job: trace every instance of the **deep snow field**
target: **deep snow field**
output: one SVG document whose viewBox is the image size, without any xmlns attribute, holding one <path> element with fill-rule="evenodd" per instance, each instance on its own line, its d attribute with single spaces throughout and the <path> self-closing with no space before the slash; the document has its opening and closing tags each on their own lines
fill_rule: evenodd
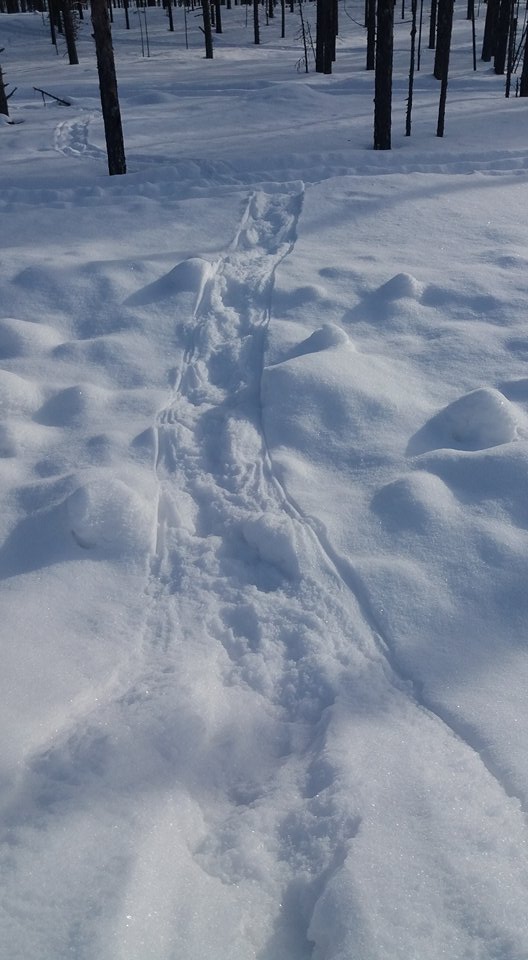
<svg viewBox="0 0 528 960">
<path fill-rule="evenodd" d="M 1 667 L 0 674 L 0 959 L 22 960 L 528 960 L 528 220 L 528 101 L 504 98 L 504 82 L 481 60 L 472 72 L 470 26 L 458 9 L 444 139 L 435 137 L 438 90 L 425 31 L 410 138 L 403 137 L 410 23 L 396 19 L 393 150 L 372 151 L 373 73 L 366 73 L 362 4 L 345 0 L 334 75 L 300 71 L 299 12 L 287 15 L 286 40 L 280 40 L 280 16 L 262 27 L 262 45 L 255 49 L 245 7 L 226 10 L 213 61 L 204 60 L 198 18 L 189 13 L 187 50 L 180 7 L 173 35 L 160 8 L 147 9 L 151 57 L 142 56 L 137 12 L 129 34 L 117 9 L 114 40 L 128 167 L 127 176 L 108 178 L 90 23 L 82 24 L 78 67 L 54 53 L 41 15 L 0 15 L 1 58 L 15 124 L 0 124 L 0 530 Z M 70 107 L 43 101 L 34 85 L 71 100 Z"/>
</svg>

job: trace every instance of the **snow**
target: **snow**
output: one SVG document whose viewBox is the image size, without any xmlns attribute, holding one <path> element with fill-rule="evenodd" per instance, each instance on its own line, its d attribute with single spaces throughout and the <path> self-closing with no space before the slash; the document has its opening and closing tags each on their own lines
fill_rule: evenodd
<svg viewBox="0 0 528 960">
<path fill-rule="evenodd" d="M 151 57 L 142 57 L 137 13 L 128 32 L 116 8 L 114 38 L 128 170 L 125 176 L 108 178 L 90 24 L 81 24 L 78 67 L 53 52 L 41 15 L 0 15 L 4 79 L 18 88 L 0 132 L 3 163 L 0 202 L 0 584 L 2 659 L 0 676 L 1 960 L 407 960 L 524 960 L 528 957 L 527 568 L 528 375 L 525 99 L 503 99 L 503 81 L 481 62 L 472 73 L 470 24 L 457 11 L 444 138 L 435 138 L 438 90 L 428 49 L 416 78 L 412 137 L 404 137 L 409 23 L 396 18 L 393 150 L 372 151 L 373 75 L 365 72 L 361 4 L 342 5 L 337 61 L 331 78 L 295 69 L 302 52 L 297 12 L 287 15 L 286 40 L 280 40 L 280 16 L 262 26 L 262 44 L 255 49 L 243 6 L 225 10 L 213 61 L 204 60 L 198 18 L 188 16 L 189 49 L 179 6 L 173 35 L 160 8 L 147 8 Z M 43 102 L 36 85 L 71 103 Z"/>
</svg>

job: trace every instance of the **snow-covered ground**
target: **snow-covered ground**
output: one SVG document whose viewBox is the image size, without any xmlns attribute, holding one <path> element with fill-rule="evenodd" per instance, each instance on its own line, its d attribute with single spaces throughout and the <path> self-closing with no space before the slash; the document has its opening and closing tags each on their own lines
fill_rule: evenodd
<svg viewBox="0 0 528 960">
<path fill-rule="evenodd" d="M 286 40 L 280 40 L 280 17 L 262 26 L 262 45 L 255 49 L 245 7 L 226 10 L 213 61 L 204 60 L 198 18 L 189 13 L 187 50 L 180 7 L 173 35 L 160 8 L 147 8 L 151 57 L 142 57 L 138 13 L 126 33 L 121 10 L 115 10 L 114 40 L 129 173 L 109 179 L 89 21 L 82 25 L 77 68 L 53 52 L 41 15 L 0 15 L 1 60 L 7 82 L 19 88 L 9 103 L 14 124 L 0 125 L 0 432 L 1 548 L 0 793 L 2 830 L 0 960 L 527 960 L 528 956 L 528 629 L 528 188 L 527 101 L 504 98 L 502 79 L 483 63 L 472 73 L 470 26 L 458 11 L 444 139 L 435 138 L 438 86 L 431 75 L 432 54 L 423 42 L 410 138 L 404 138 L 409 23 L 396 20 L 393 150 L 372 152 L 373 73 L 366 73 L 362 4 L 346 1 L 333 77 L 297 70 L 299 17 L 288 12 Z M 71 100 L 71 107 L 43 101 L 34 86 Z"/>
</svg>

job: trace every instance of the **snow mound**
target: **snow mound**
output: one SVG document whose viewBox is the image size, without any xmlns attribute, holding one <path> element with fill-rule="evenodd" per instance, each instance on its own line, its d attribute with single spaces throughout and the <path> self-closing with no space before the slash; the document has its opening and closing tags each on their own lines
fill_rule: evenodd
<svg viewBox="0 0 528 960">
<path fill-rule="evenodd" d="M 187 292 L 195 293 L 197 302 L 199 301 L 206 283 L 215 269 L 212 263 L 200 257 L 192 257 L 180 262 L 166 274 L 157 280 L 141 289 L 127 299 L 126 304 L 131 306 L 148 304 L 156 301 L 166 299 Z"/>
<path fill-rule="evenodd" d="M 379 289 L 379 294 L 388 300 L 395 300 L 407 298 L 419 300 L 423 294 L 424 286 L 417 279 L 410 274 L 403 272 L 394 276 Z"/>
<path fill-rule="evenodd" d="M 88 384 L 78 384 L 63 389 L 52 395 L 36 413 L 35 418 L 37 422 L 47 426 L 68 427 L 78 426 L 93 419 L 94 412 L 104 410 L 104 399 L 107 392 Z"/>
<path fill-rule="evenodd" d="M 354 350 L 355 348 L 350 342 L 346 332 L 340 327 L 335 324 L 328 323 L 317 329 L 308 337 L 290 351 L 286 359 L 291 359 L 312 353 L 315 353 L 345 344 L 349 344 Z"/>
<path fill-rule="evenodd" d="M 9 359 L 30 354 L 35 350 L 44 350 L 54 348 L 61 340 L 60 335 L 51 326 L 30 321 L 4 318 L 0 320 L 0 356 L 5 359 Z"/>
<path fill-rule="evenodd" d="M 372 508 L 387 529 L 397 532 L 403 530 L 419 532 L 426 530 L 436 522 L 449 522 L 453 517 L 457 509 L 457 502 L 449 487 L 438 477 L 426 471 L 418 471 L 412 475 L 395 480 L 386 485 L 377 492 L 372 501 Z"/>
<path fill-rule="evenodd" d="M 408 448 L 408 454 L 415 455 L 439 448 L 449 448 L 473 451 L 486 449 L 515 440 L 518 436 L 518 415 L 513 405 L 497 390 L 489 388 L 480 388 L 458 399 L 446 407 L 430 420 L 411 439 Z"/>
<path fill-rule="evenodd" d="M 96 479 L 83 484 L 68 497 L 66 504 L 67 514 L 72 535 L 78 545 L 84 549 L 98 548 L 106 552 L 122 556 L 133 555 L 139 552 L 143 555 L 151 549 L 154 535 L 154 519 L 152 506 L 126 484 L 118 479 Z"/>
<path fill-rule="evenodd" d="M 16 374 L 0 369 L 0 417 L 19 413 L 24 414 L 32 414 L 40 405 L 42 401 L 41 393 L 37 385 Z"/>
<path fill-rule="evenodd" d="M 0 458 L 7 458 L 14 457 L 17 452 L 17 446 L 15 437 L 11 428 L 4 424 L 0 424 Z"/>
</svg>

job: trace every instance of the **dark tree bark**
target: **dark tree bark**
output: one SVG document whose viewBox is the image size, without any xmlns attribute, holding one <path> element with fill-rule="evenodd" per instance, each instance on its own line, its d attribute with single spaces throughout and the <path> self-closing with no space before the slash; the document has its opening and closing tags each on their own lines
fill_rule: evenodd
<svg viewBox="0 0 528 960">
<path fill-rule="evenodd" d="M 316 71 L 328 74 L 332 74 L 332 63 L 335 59 L 336 18 L 335 13 L 335 5 L 334 0 L 317 0 L 316 13 Z"/>
<path fill-rule="evenodd" d="M 69 60 L 70 65 L 78 65 L 79 62 L 77 52 L 75 38 L 75 33 L 71 5 L 71 0 L 62 0 L 61 5 L 62 16 Z"/>
<path fill-rule="evenodd" d="M 260 42 L 260 36 L 259 13 L 258 4 L 259 0 L 253 0 L 253 11 L 254 33 L 254 44 L 259 46 Z"/>
<path fill-rule="evenodd" d="M 281 0 L 281 39 L 285 39 L 286 12 L 286 5 L 285 0 Z"/>
<path fill-rule="evenodd" d="M 8 102 L 3 77 L 1 65 L 0 66 L 0 114 L 7 116 L 9 116 Z"/>
<path fill-rule="evenodd" d="M 417 26 L 416 27 L 417 11 L 417 0 L 411 0 L 411 11 L 412 15 L 411 32 L 411 45 L 410 58 L 409 77 L 405 135 L 410 137 L 411 133 L 411 122 L 415 65 L 415 53 Z"/>
<path fill-rule="evenodd" d="M 100 93 L 106 141 L 109 175 L 126 174 L 126 164 L 115 66 L 108 10 L 105 0 L 91 0 L 91 12 L 93 31 L 96 49 Z"/>
<path fill-rule="evenodd" d="M 316 0 L 316 72 L 322 73 L 324 69 L 324 4 L 325 0 Z"/>
<path fill-rule="evenodd" d="M 213 43 L 212 36 L 211 13 L 209 0 L 202 0 L 203 25 L 203 29 L 205 41 L 206 59 L 213 59 Z"/>
<path fill-rule="evenodd" d="M 55 25 L 55 17 L 53 5 L 53 0 L 48 0 L 48 10 L 50 29 L 51 41 L 56 48 L 57 44 Z"/>
<path fill-rule="evenodd" d="M 528 97 L 528 50 L 527 33 L 525 30 L 524 39 L 524 46 L 523 63 L 519 88 L 519 97 Z"/>
<path fill-rule="evenodd" d="M 488 0 L 481 57 L 482 61 L 486 62 L 490 62 L 495 51 L 499 5 L 499 0 Z"/>
<path fill-rule="evenodd" d="M 514 0 L 500 0 L 497 24 L 496 43 L 494 57 L 494 73 L 501 76 L 505 71 L 509 31 Z"/>
<path fill-rule="evenodd" d="M 507 60 L 505 98 L 509 98 L 510 95 L 512 74 L 514 69 L 517 26 L 517 20 L 514 15 L 514 5 L 512 2 L 511 9 L 511 18 L 509 28 L 508 53 Z"/>
<path fill-rule="evenodd" d="M 365 12 L 367 33 L 367 43 L 366 70 L 374 70 L 375 66 L 376 25 L 376 0 L 367 0 Z"/>
<path fill-rule="evenodd" d="M 436 41 L 436 29 L 437 15 L 438 5 L 437 0 L 431 0 L 430 15 L 429 39 L 428 48 L 431 49 L 435 49 Z"/>
<path fill-rule="evenodd" d="M 172 0 L 167 0 L 167 8 L 169 24 L 169 31 L 174 33 L 174 20 L 173 15 Z"/>
<path fill-rule="evenodd" d="M 437 137 L 443 137 L 445 121 L 445 112 L 447 92 L 450 49 L 452 28 L 454 0 L 441 0 L 439 7 L 439 26 L 438 43 L 440 47 L 440 19 L 441 15 L 443 19 L 442 30 L 443 32 L 442 37 L 443 57 L 441 65 L 441 88 L 437 129 Z M 445 5 L 445 10 L 440 11 Z"/>
<path fill-rule="evenodd" d="M 423 16 L 423 0 L 420 0 L 420 12 L 419 19 L 418 38 L 417 61 L 416 68 L 418 73 L 420 71 L 421 59 L 421 44 L 422 38 Z"/>
<path fill-rule="evenodd" d="M 377 33 L 375 75 L 374 119 L 374 149 L 387 150 L 391 149 L 392 76 L 393 52 L 393 27 L 394 7 L 393 0 L 378 0 L 377 15 Z"/>
<path fill-rule="evenodd" d="M 221 6 L 220 0 L 215 0 L 215 22 L 216 26 L 215 28 L 217 34 L 222 34 Z"/>
<path fill-rule="evenodd" d="M 445 73 L 445 64 L 449 59 L 449 51 L 451 39 L 453 12 L 453 4 L 452 0 L 439 0 L 438 5 L 437 41 L 436 46 L 434 68 L 434 77 L 438 80 L 442 80 Z"/>
</svg>

